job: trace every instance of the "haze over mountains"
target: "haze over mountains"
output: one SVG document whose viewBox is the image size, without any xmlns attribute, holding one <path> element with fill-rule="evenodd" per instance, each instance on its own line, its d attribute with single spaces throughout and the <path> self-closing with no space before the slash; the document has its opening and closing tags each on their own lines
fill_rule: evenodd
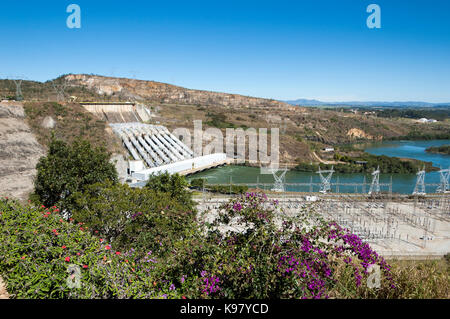
<svg viewBox="0 0 450 319">
<path fill-rule="evenodd" d="M 311 106 L 348 106 L 371 107 L 428 107 L 450 107 L 450 102 L 436 103 L 425 102 L 419 101 L 381 101 L 357 101 L 335 102 L 325 102 L 313 99 L 298 99 L 294 100 L 289 100 L 283 101 L 292 105 Z"/>
</svg>

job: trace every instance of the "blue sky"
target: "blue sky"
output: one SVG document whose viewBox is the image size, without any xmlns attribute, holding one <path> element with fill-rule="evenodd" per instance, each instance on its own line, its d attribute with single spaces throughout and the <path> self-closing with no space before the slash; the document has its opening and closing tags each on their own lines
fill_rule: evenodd
<svg viewBox="0 0 450 319">
<path fill-rule="evenodd" d="M 170 83 L 194 89 L 201 89 L 280 99 L 313 98 L 329 101 L 361 100 L 450 102 L 450 1 L 376 0 L 244 1 L 229 0 L 189 1 L 97 1 L 93 0 L 43 1 L 0 1 L 0 78 L 12 75 L 23 75 L 32 80 L 46 81 L 65 73 L 85 73 L 136 78 Z M 372 2 L 381 7 L 381 29 L 370 29 L 365 25 L 368 14 L 365 9 Z M 81 7 L 81 29 L 68 29 L 66 7 L 73 2 Z"/>
</svg>

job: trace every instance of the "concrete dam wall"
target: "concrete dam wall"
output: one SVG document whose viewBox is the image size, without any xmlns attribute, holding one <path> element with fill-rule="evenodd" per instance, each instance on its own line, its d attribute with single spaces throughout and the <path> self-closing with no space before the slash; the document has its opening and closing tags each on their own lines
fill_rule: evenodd
<svg viewBox="0 0 450 319">
<path fill-rule="evenodd" d="M 88 111 L 92 113 L 100 119 L 110 123 L 117 123 L 140 122 L 147 122 L 150 118 L 150 112 L 145 106 L 141 105 L 136 105 L 133 103 L 81 103 L 82 106 Z"/>
</svg>

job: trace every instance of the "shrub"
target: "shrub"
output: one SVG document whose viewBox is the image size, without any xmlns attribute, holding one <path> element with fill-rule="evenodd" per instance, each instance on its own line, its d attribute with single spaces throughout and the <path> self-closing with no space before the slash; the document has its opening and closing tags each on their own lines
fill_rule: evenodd
<svg viewBox="0 0 450 319">
<path fill-rule="evenodd" d="M 448 262 L 443 260 L 444 265 L 433 262 L 403 266 L 399 261 L 392 267 L 357 236 L 333 222 L 324 220 L 308 208 L 291 217 L 286 216 L 275 201 L 268 200 L 264 194 L 247 193 L 222 205 L 217 214 L 202 216 L 203 223 L 195 223 L 191 217 L 178 224 L 176 209 L 170 214 L 149 214 L 149 222 L 145 213 L 130 219 L 122 232 L 139 235 L 130 237 L 130 245 L 136 247 L 118 251 L 119 246 L 89 232 L 89 225 L 61 219 L 57 208 L 25 206 L 6 199 L 0 199 L 0 273 L 7 283 L 7 288 L 12 298 L 328 298 L 448 298 Z M 143 188 L 142 193 L 126 194 L 135 190 L 111 184 L 88 186 L 89 201 L 99 200 L 98 206 L 90 204 L 96 217 L 109 200 L 119 208 L 129 196 L 141 197 L 145 202 L 145 195 L 151 195 L 151 190 Z M 375 264 L 382 269 L 379 288 L 368 288 L 369 266 Z M 80 288 L 70 288 L 67 281 L 70 264 L 80 267 Z M 157 251 L 149 250 L 145 242 L 155 242 L 163 247 Z M 167 236 L 167 241 L 158 241 L 156 234 Z M 106 217 L 106 228 L 115 227 Z M 148 201 L 156 200 L 160 193 L 156 192 Z M 135 209 L 139 202 L 132 202 L 130 212 Z M 136 227 L 131 232 L 126 226 Z"/>
<path fill-rule="evenodd" d="M 192 210 L 192 204 L 187 205 L 177 197 L 173 198 L 171 194 L 148 188 L 131 188 L 127 185 L 108 183 L 98 183 L 87 187 L 85 192 L 76 194 L 75 198 L 76 206 L 80 208 L 73 215 L 74 220 L 85 223 L 95 234 L 106 239 L 121 249 L 134 249 L 147 252 L 151 250 L 156 254 L 161 255 L 170 250 L 176 240 L 186 235 L 196 221 L 195 214 Z"/>
<path fill-rule="evenodd" d="M 62 210 L 69 213 L 75 208 L 72 195 L 77 192 L 83 192 L 88 185 L 109 180 L 115 183 L 118 179 L 116 170 L 113 164 L 109 162 L 110 154 L 103 148 L 93 148 L 89 142 L 79 139 L 70 145 L 62 141 L 53 138 L 50 144 L 48 154 L 40 159 L 37 165 L 37 176 L 35 182 L 35 191 L 32 197 L 34 200 L 48 207 L 57 206 Z"/>
<path fill-rule="evenodd" d="M 170 257 L 165 275 L 167 279 L 182 275 L 188 278 L 200 278 L 202 282 L 200 296 L 204 298 L 323 298 L 337 294 L 345 288 L 348 297 L 357 297 L 368 276 L 367 268 L 372 264 L 379 264 L 384 275 L 383 289 L 394 289 L 389 268 L 386 262 L 357 237 L 334 223 L 329 223 L 319 218 L 311 219 L 311 213 L 304 212 L 297 217 L 281 220 L 277 217 L 279 213 L 276 202 L 268 201 L 264 194 L 247 193 L 239 198 L 232 200 L 221 207 L 216 218 L 206 224 L 206 229 L 199 233 L 206 233 L 206 237 L 198 236 L 176 254 Z M 342 267 L 352 281 L 347 281 L 345 287 L 339 284 L 337 266 Z"/>
<path fill-rule="evenodd" d="M 202 189 L 204 186 L 206 181 L 207 180 L 202 178 L 198 178 L 190 181 L 190 187 L 198 189 Z"/>
<path fill-rule="evenodd" d="M 170 174 L 165 172 L 158 175 L 152 175 L 147 182 L 145 188 L 151 189 L 157 192 L 164 193 L 168 194 L 172 199 L 176 200 L 184 205 L 189 209 L 193 209 L 194 205 L 191 192 L 187 189 L 189 185 L 184 176 L 180 176 L 179 174 Z"/>
<path fill-rule="evenodd" d="M 0 200 L 0 240 L 2 244 L 0 248 L 0 272 L 7 283 L 7 288 L 12 298 L 156 298 L 161 296 L 166 292 L 170 294 L 169 285 L 161 284 L 157 287 L 152 283 L 157 279 L 153 277 L 145 260 L 139 259 L 133 251 L 122 253 L 117 251 L 106 241 L 90 235 L 84 224 L 76 224 L 72 221 L 66 222 L 60 217 L 56 208 L 52 208 L 24 206 L 9 200 Z M 67 282 L 69 275 L 68 271 L 70 264 L 80 269 L 80 288 L 70 288 Z"/>
</svg>

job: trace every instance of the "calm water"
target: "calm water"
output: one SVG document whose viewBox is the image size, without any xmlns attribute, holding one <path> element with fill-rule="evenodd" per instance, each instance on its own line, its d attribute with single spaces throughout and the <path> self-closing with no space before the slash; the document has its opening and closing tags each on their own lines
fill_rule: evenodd
<svg viewBox="0 0 450 319">
<path fill-rule="evenodd" d="M 438 146 L 446 144 L 450 144 L 450 140 L 433 140 L 429 141 L 392 141 L 366 145 L 365 150 L 369 153 L 377 155 L 385 155 L 389 156 L 413 158 L 425 161 L 431 161 L 435 167 L 449 168 L 450 164 L 450 156 L 446 155 L 434 154 L 425 152 L 425 149 L 430 146 Z M 261 175 L 259 168 L 238 166 L 224 166 L 196 174 L 188 177 L 188 179 L 199 178 L 206 178 L 210 184 L 229 184 L 231 176 L 231 183 L 274 183 L 273 175 Z M 365 187 L 361 186 L 347 186 L 339 185 L 339 192 L 343 192 L 350 193 L 363 191 L 367 192 L 370 186 L 371 178 L 371 174 L 362 174 L 358 173 L 346 174 L 338 174 L 334 173 L 331 183 L 364 183 L 364 178 L 367 184 Z M 389 183 L 392 175 L 392 191 L 395 193 L 407 194 L 413 191 L 416 179 L 416 174 L 380 174 L 380 183 Z M 321 182 L 318 174 L 306 172 L 301 172 L 289 171 L 286 175 L 286 183 L 309 183 L 311 180 L 316 183 Z M 425 183 L 439 183 L 439 173 L 436 172 L 426 173 Z M 305 192 L 310 191 L 309 186 L 299 186 L 287 185 L 286 189 L 289 191 L 298 191 Z M 426 192 L 434 192 L 437 186 L 428 186 Z M 381 191 L 388 191 L 389 186 L 382 186 Z M 332 192 L 337 192 L 336 185 L 332 185 Z M 313 191 L 319 191 L 318 186 L 314 186 Z M 273 187 L 267 185 L 266 188 L 269 189 Z"/>
</svg>

